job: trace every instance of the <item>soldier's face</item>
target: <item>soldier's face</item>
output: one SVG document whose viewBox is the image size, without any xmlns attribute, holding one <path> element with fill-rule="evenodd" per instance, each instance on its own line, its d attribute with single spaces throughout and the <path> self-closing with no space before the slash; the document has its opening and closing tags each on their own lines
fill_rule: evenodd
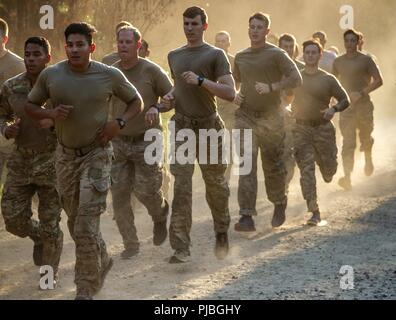
<svg viewBox="0 0 396 320">
<path fill-rule="evenodd" d="M 192 43 L 197 42 L 202 40 L 204 31 L 207 29 L 207 24 L 202 24 L 202 20 L 200 15 L 195 16 L 197 17 L 191 18 L 183 17 L 184 31 L 186 37 L 188 42 Z"/>
<path fill-rule="evenodd" d="M 69 62 L 72 66 L 79 67 L 83 67 L 89 64 L 90 59 L 90 55 L 94 52 L 95 48 L 94 44 L 89 45 L 87 38 L 81 34 L 70 34 L 67 39 L 65 47 L 66 52 Z"/>
<path fill-rule="evenodd" d="M 295 48 L 295 44 L 294 41 L 286 41 L 282 40 L 280 44 L 280 48 L 286 51 L 291 59 L 294 59 Z"/>
<path fill-rule="evenodd" d="M 217 34 L 215 38 L 215 46 L 219 48 L 225 50 L 223 51 L 228 51 L 228 50 L 230 46 L 230 42 L 228 36 L 224 34 Z"/>
<path fill-rule="evenodd" d="M 317 66 L 322 55 L 319 50 L 318 46 L 314 45 L 308 45 L 305 49 L 303 53 L 303 57 L 304 61 L 307 66 L 313 67 Z"/>
<path fill-rule="evenodd" d="M 344 38 L 344 45 L 347 52 L 353 52 L 357 51 L 358 45 L 358 37 L 353 34 L 347 34 Z"/>
<path fill-rule="evenodd" d="M 249 24 L 249 37 L 251 41 L 252 44 L 260 43 L 264 42 L 270 30 L 266 25 L 264 21 L 257 19 L 252 19 Z"/>
<path fill-rule="evenodd" d="M 119 32 L 117 42 L 119 56 L 120 56 L 121 60 L 127 60 L 137 56 L 138 52 L 138 44 L 135 40 L 134 38 L 133 31 L 129 30 L 123 30 Z"/>
<path fill-rule="evenodd" d="M 32 75 L 38 75 L 46 66 L 49 63 L 50 59 L 50 55 L 46 54 L 43 47 L 42 47 L 37 44 L 32 43 L 28 43 L 25 49 L 24 54 L 24 61 L 27 73 L 31 74 Z"/>
</svg>

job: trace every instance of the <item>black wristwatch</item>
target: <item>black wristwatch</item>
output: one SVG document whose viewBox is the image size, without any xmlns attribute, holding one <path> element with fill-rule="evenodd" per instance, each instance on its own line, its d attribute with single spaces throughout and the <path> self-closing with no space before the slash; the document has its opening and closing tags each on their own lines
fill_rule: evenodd
<svg viewBox="0 0 396 320">
<path fill-rule="evenodd" d="M 201 86 L 203 82 L 205 79 L 204 77 L 200 76 L 198 76 L 198 86 Z"/>
<path fill-rule="evenodd" d="M 120 129 L 123 129 L 126 125 L 126 121 L 121 118 L 116 118 L 115 120 L 118 122 Z"/>
</svg>

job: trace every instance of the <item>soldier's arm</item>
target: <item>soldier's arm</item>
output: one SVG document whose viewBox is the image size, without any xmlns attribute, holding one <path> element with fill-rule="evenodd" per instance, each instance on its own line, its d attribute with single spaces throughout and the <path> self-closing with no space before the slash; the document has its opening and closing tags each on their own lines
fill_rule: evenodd
<svg viewBox="0 0 396 320">
<path fill-rule="evenodd" d="M 0 131 L 5 137 L 5 131 L 7 127 L 9 122 L 13 120 L 14 113 L 9 103 L 8 99 L 9 95 L 9 90 L 5 83 L 1 88 L 0 97 Z"/>
<path fill-rule="evenodd" d="M 335 112 L 341 112 L 347 108 L 348 108 L 350 104 L 350 100 L 348 95 L 346 91 L 341 85 L 338 80 L 334 77 L 333 79 L 332 90 L 332 96 L 337 100 L 337 104 L 331 107 L 333 108 Z"/>
<path fill-rule="evenodd" d="M 233 78 L 232 75 L 228 74 L 222 76 L 218 78 L 217 82 L 215 82 L 205 78 L 202 84 L 202 88 L 203 87 L 216 96 L 222 99 L 232 102 L 235 98 L 236 93 L 235 88 L 235 83 Z"/>
<path fill-rule="evenodd" d="M 371 57 L 370 56 L 369 66 L 369 70 L 371 74 L 372 79 L 369 85 L 360 92 L 363 95 L 367 95 L 373 91 L 377 89 L 383 85 L 383 78 L 381 72 L 379 68 Z"/>
<path fill-rule="evenodd" d="M 293 89 L 302 85 L 302 77 L 295 63 L 290 59 L 286 53 L 283 53 L 278 56 L 278 63 L 283 73 L 283 77 L 281 81 L 271 84 L 270 91 L 274 91 L 287 90 Z"/>
</svg>

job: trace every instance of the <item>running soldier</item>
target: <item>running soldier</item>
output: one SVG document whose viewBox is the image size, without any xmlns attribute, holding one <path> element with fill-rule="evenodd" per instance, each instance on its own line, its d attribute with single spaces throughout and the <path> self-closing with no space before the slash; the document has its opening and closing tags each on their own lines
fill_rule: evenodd
<svg viewBox="0 0 396 320">
<path fill-rule="evenodd" d="M 144 154 L 147 146 L 152 142 L 144 140 L 146 130 L 152 128 L 162 129 L 160 124 L 159 109 L 157 105 L 159 98 L 167 94 L 172 88 L 172 84 L 164 70 L 154 63 L 138 56 L 141 45 L 141 35 L 138 29 L 131 27 L 122 27 L 118 33 L 118 52 L 121 60 L 112 65 L 121 70 L 129 81 L 133 84 L 141 95 L 145 106 L 143 112 L 126 126 L 113 141 L 115 160 L 112 167 L 112 176 L 116 183 L 111 188 L 115 220 L 122 236 L 125 249 L 121 254 L 121 258 L 129 258 L 139 253 L 139 243 L 136 228 L 134 222 L 134 214 L 131 204 L 131 193 L 133 192 L 141 203 L 146 207 L 154 223 L 153 236 L 154 245 L 159 246 L 164 242 L 167 236 L 167 219 L 169 207 L 161 189 L 163 166 L 157 163 L 151 164 L 146 163 Z M 124 112 L 126 104 L 118 99 L 114 101 L 112 117 L 116 118 Z M 163 140 L 162 134 L 157 138 Z"/>
<path fill-rule="evenodd" d="M 287 205 L 287 199 L 285 187 L 286 172 L 283 159 L 285 131 L 284 126 L 284 113 L 281 107 L 280 95 L 282 90 L 289 90 L 301 85 L 301 76 L 294 62 L 285 52 L 274 45 L 266 42 L 266 38 L 270 30 L 270 19 L 268 15 L 258 12 L 249 18 L 249 35 L 252 46 L 236 54 L 235 60 L 234 75 L 237 87 L 241 86 L 240 92 L 238 96 L 243 98 L 240 108 L 236 112 L 236 128 L 244 131 L 248 129 L 252 130 L 253 138 L 251 149 L 245 152 L 252 152 L 252 171 L 247 175 L 239 175 L 238 199 L 240 218 L 234 229 L 242 232 L 255 231 L 255 225 L 252 216 L 257 214 L 256 209 L 257 187 L 257 162 L 258 154 L 260 150 L 265 180 L 266 191 L 268 198 L 274 205 L 274 212 L 272 220 L 272 226 L 277 227 L 283 224 L 285 220 L 285 212 Z M 244 146 L 241 139 L 241 153 L 244 154 Z"/>
<path fill-rule="evenodd" d="M 323 54 L 321 59 L 319 63 L 319 67 L 327 72 L 332 73 L 333 69 L 333 64 L 335 60 L 337 57 L 336 53 L 334 53 L 334 51 L 325 50 L 325 46 L 327 42 L 327 36 L 325 32 L 323 31 L 316 31 L 312 36 L 313 39 L 317 39 L 321 45 L 323 49 Z"/>
<path fill-rule="evenodd" d="M 133 86 L 118 69 L 91 60 L 91 56 L 96 47 L 92 40 L 95 28 L 86 23 L 71 23 L 65 30 L 67 59 L 43 70 L 28 97 L 29 102 L 25 108 L 28 115 L 37 120 L 50 119 L 54 120 L 57 137 L 59 142 L 56 153 L 56 172 L 61 204 L 68 217 L 68 228 L 76 246 L 75 282 L 77 287 L 76 299 L 90 299 L 103 287 L 104 280 L 113 263 L 107 252 L 100 230 L 100 216 L 106 209 L 106 196 L 111 183 L 110 171 L 114 154 L 110 140 L 117 135 L 127 122 L 141 112 L 141 98 Z M 121 118 L 108 122 L 109 100 L 114 94 L 128 105 Z M 54 109 L 40 108 L 48 98 L 52 101 Z"/>
<path fill-rule="evenodd" d="M 102 62 L 103 63 L 110 66 L 114 64 L 116 62 L 120 60 L 120 55 L 119 57 L 118 51 L 107 54 L 103 57 Z M 132 27 L 132 25 L 130 22 L 126 21 L 120 21 L 116 26 L 116 30 L 115 28 L 117 38 L 118 32 L 122 27 L 128 26 Z"/>
<path fill-rule="evenodd" d="M 218 98 L 217 100 L 218 108 L 218 112 L 225 124 L 226 129 L 230 132 L 235 126 L 235 116 L 236 106 L 234 103 Z M 216 47 L 224 50 L 230 63 L 232 71 L 233 70 L 234 62 L 235 57 L 229 53 L 229 49 L 231 45 L 231 39 L 230 34 L 226 31 L 221 31 L 216 34 L 215 39 L 215 45 Z M 231 176 L 232 160 L 230 164 L 227 168 L 226 175 L 227 181 L 230 181 Z"/>
<path fill-rule="evenodd" d="M 318 68 L 318 65 L 323 52 L 320 43 L 315 40 L 310 40 L 303 43 L 303 56 L 305 63 L 305 69 L 301 72 L 303 80 L 303 85 L 295 90 L 295 98 L 292 107 L 296 123 L 293 128 L 294 148 L 295 157 L 301 174 L 300 181 L 303 196 L 307 203 L 308 211 L 312 213 L 312 217 L 308 221 L 308 225 L 317 225 L 321 220 L 317 199 L 315 171 L 315 163 L 317 163 L 321 172 L 323 178 L 326 183 L 330 183 L 337 170 L 337 150 L 335 133 L 335 129 L 331 121 L 335 113 L 345 110 L 349 105 L 349 100 L 346 92 L 341 86 L 336 78 L 332 75 Z M 329 106 L 332 96 L 339 102 L 330 108 Z"/>
<path fill-rule="evenodd" d="M 4 82 L 10 78 L 15 76 L 25 71 L 25 67 L 22 58 L 18 56 L 10 50 L 6 48 L 7 43 L 9 39 L 8 35 L 10 30 L 6 21 L 0 18 L 0 36 L 1 40 L 0 51 L 0 86 L 2 86 Z M 8 157 L 12 150 L 13 149 L 9 141 L 5 141 L 2 136 L 0 139 L 0 181 Z"/>
<path fill-rule="evenodd" d="M 340 186 L 346 190 L 352 189 L 351 179 L 351 175 L 354 165 L 354 155 L 356 147 L 356 136 L 358 130 L 361 145 L 360 151 L 365 153 L 365 164 L 364 171 L 367 177 L 373 174 L 374 168 L 372 160 L 372 149 L 374 142 L 372 134 L 374 128 L 373 117 L 373 111 L 374 107 L 369 95 L 373 91 L 383 85 L 383 81 L 381 73 L 373 58 L 368 55 L 358 51 L 359 35 L 356 31 L 350 29 L 344 32 L 344 42 L 346 53 L 339 57 L 335 60 L 333 73 L 339 80 L 348 93 L 351 101 L 351 107 L 340 115 L 340 127 L 343 138 L 342 153 L 344 176 L 338 182 Z"/>
<path fill-rule="evenodd" d="M 56 138 L 55 133 L 47 128 L 41 128 L 28 117 L 24 110 L 28 95 L 39 75 L 50 61 L 50 44 L 45 38 L 37 37 L 32 37 L 26 40 L 24 48 L 24 59 L 26 68 L 25 72 L 6 81 L 1 88 L 0 103 L 0 130 L 6 139 L 15 139 L 15 148 L 8 160 L 7 167 L 8 171 L 1 203 L 2 213 L 5 222 L 6 230 L 17 236 L 24 238 L 28 237 L 34 242 L 33 257 L 36 266 L 49 265 L 53 268 L 55 285 L 58 278 L 58 268 L 63 242 L 63 234 L 59 225 L 61 210 L 58 194 L 56 190 L 55 160 Z M 32 218 L 32 198 L 36 193 L 39 199 L 38 214 L 39 221 Z M 39 124 L 45 127 L 45 120 Z"/>
<path fill-rule="evenodd" d="M 294 124 L 294 120 L 292 116 L 290 105 L 290 97 L 286 91 L 281 92 L 281 105 L 285 113 L 284 115 L 285 123 L 285 129 L 284 152 L 283 159 L 287 173 L 286 178 L 286 194 L 288 194 L 289 189 L 289 185 L 294 175 L 294 171 L 296 164 L 293 154 L 293 140 L 292 129 Z M 282 34 L 279 40 L 279 48 L 285 50 L 289 56 L 294 62 L 301 73 L 305 66 L 304 63 L 297 60 L 298 52 L 298 45 L 296 39 L 293 35 L 289 34 Z"/>
<path fill-rule="evenodd" d="M 228 231 L 230 220 L 228 204 L 229 188 L 225 176 L 227 165 L 222 163 L 222 148 L 224 123 L 216 112 L 216 105 L 215 96 L 232 102 L 235 96 L 234 81 L 232 77 L 230 65 L 224 51 L 210 45 L 204 41 L 204 33 L 208 27 L 206 11 L 196 6 L 188 8 L 183 14 L 184 30 L 187 41 L 187 45 L 169 52 L 168 59 L 172 75 L 175 84 L 172 90 L 165 98 L 168 104 L 175 99 L 175 114 L 172 119 L 175 126 L 175 134 L 184 129 L 191 129 L 195 135 L 195 144 L 197 151 L 194 155 L 194 160 L 199 157 L 198 143 L 199 129 L 214 129 L 219 134 L 218 144 L 216 150 L 208 144 L 207 153 L 207 164 L 199 163 L 206 188 L 206 198 L 214 220 L 214 229 L 216 237 L 215 254 L 218 259 L 224 259 L 228 252 Z M 179 162 L 177 158 L 170 166 L 171 172 L 174 176 L 174 197 L 172 205 L 172 213 L 170 225 L 170 244 L 175 251 L 169 262 L 174 263 L 187 262 L 190 258 L 190 233 L 192 221 L 192 178 L 194 170 L 194 162 L 186 164 Z M 211 153 L 218 153 L 218 164 L 211 164 L 209 160 Z M 176 141 L 175 150 L 185 143 L 184 141 Z"/>
</svg>

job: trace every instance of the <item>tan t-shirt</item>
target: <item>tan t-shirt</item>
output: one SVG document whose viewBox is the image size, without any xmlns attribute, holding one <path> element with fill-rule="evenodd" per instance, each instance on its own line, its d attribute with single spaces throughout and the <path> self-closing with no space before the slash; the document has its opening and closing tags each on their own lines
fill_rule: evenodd
<svg viewBox="0 0 396 320">
<path fill-rule="evenodd" d="M 8 51 L 4 56 L 0 58 L 0 86 L 7 80 L 25 71 L 25 68 L 23 59 L 15 54 L 9 50 Z"/>
<path fill-rule="evenodd" d="M 117 69 L 95 61 L 91 61 L 88 70 L 82 73 L 73 72 L 70 68 L 67 61 L 62 61 L 42 71 L 36 83 L 28 97 L 29 101 L 38 105 L 43 105 L 46 100 L 50 99 L 54 106 L 58 106 L 59 104 L 72 105 L 74 108 L 65 120 L 56 120 L 55 127 L 58 139 L 61 144 L 70 148 L 80 148 L 92 144 L 95 140 L 98 134 L 106 123 L 108 118 L 110 98 L 114 95 L 126 103 L 131 102 L 138 94 L 135 88 L 125 77 L 122 72 Z"/>
<path fill-rule="evenodd" d="M 271 83 L 281 82 L 283 76 L 289 76 L 294 70 L 298 71 L 296 65 L 290 58 L 285 51 L 271 44 L 267 43 L 262 48 L 248 48 L 236 54 L 235 59 L 234 75 L 235 81 L 241 83 L 241 92 L 244 96 L 244 100 L 241 107 L 256 111 L 270 111 L 279 108 L 281 102 L 280 97 L 280 91 L 276 91 L 266 94 L 261 95 L 256 91 L 255 86 L 256 82 Z"/>
<path fill-rule="evenodd" d="M 332 75 L 323 70 L 319 69 L 319 71 L 314 74 L 307 74 L 304 69 L 301 73 L 303 80 L 302 86 L 295 89 L 294 88 L 295 98 L 292 104 L 293 115 L 295 119 L 312 120 L 318 120 L 323 118 L 321 111 L 329 108 L 330 101 L 332 97 L 336 98 L 339 102 L 348 98 L 347 93 L 336 78 Z"/>
<path fill-rule="evenodd" d="M 144 111 L 134 119 L 127 123 L 126 127 L 121 130 L 121 135 L 135 136 L 144 133 L 148 127 L 146 127 L 145 118 L 146 113 L 150 107 L 158 102 L 159 98 L 168 93 L 172 88 L 172 84 L 166 72 L 158 65 L 148 60 L 139 57 L 139 62 L 133 68 L 126 70 L 121 67 L 120 61 L 116 62 L 113 66 L 121 70 L 126 77 L 136 88 L 142 97 L 144 104 Z M 126 105 L 118 98 L 113 99 L 113 104 L 111 117 L 114 119 L 122 115 L 125 110 Z M 160 128 L 159 124 L 155 127 Z"/>
<path fill-rule="evenodd" d="M 175 87 L 175 111 L 188 117 L 195 118 L 203 118 L 212 115 L 217 110 L 215 96 L 203 87 L 187 84 L 181 75 L 187 71 L 191 71 L 200 76 L 216 82 L 220 76 L 231 74 L 230 64 L 224 51 L 205 43 L 201 46 L 192 48 L 185 46 L 174 50 L 169 53 L 168 58 L 170 68 Z"/>
<path fill-rule="evenodd" d="M 346 54 L 339 57 L 334 61 L 333 72 L 334 75 L 339 78 L 341 83 L 348 93 L 354 92 L 358 92 L 365 88 L 370 84 L 372 76 L 373 76 L 379 73 L 379 69 L 373 59 L 369 56 L 358 51 L 356 56 L 351 58 L 347 57 Z"/>
<path fill-rule="evenodd" d="M 42 129 L 38 128 L 30 117 L 26 115 L 24 108 L 28 99 L 28 94 L 32 88 L 30 80 L 26 76 L 25 72 L 6 81 L 1 88 L 0 101 L 0 123 L 1 133 L 3 131 L 8 122 L 20 117 L 19 133 L 15 141 L 16 145 L 26 148 L 38 150 L 44 149 L 46 147 L 56 144 L 56 134 L 48 129 Z"/>
<path fill-rule="evenodd" d="M 103 63 L 110 66 L 112 65 L 116 62 L 120 60 L 120 58 L 118 52 L 114 52 L 109 54 L 108 54 L 103 57 L 102 62 Z"/>
</svg>

